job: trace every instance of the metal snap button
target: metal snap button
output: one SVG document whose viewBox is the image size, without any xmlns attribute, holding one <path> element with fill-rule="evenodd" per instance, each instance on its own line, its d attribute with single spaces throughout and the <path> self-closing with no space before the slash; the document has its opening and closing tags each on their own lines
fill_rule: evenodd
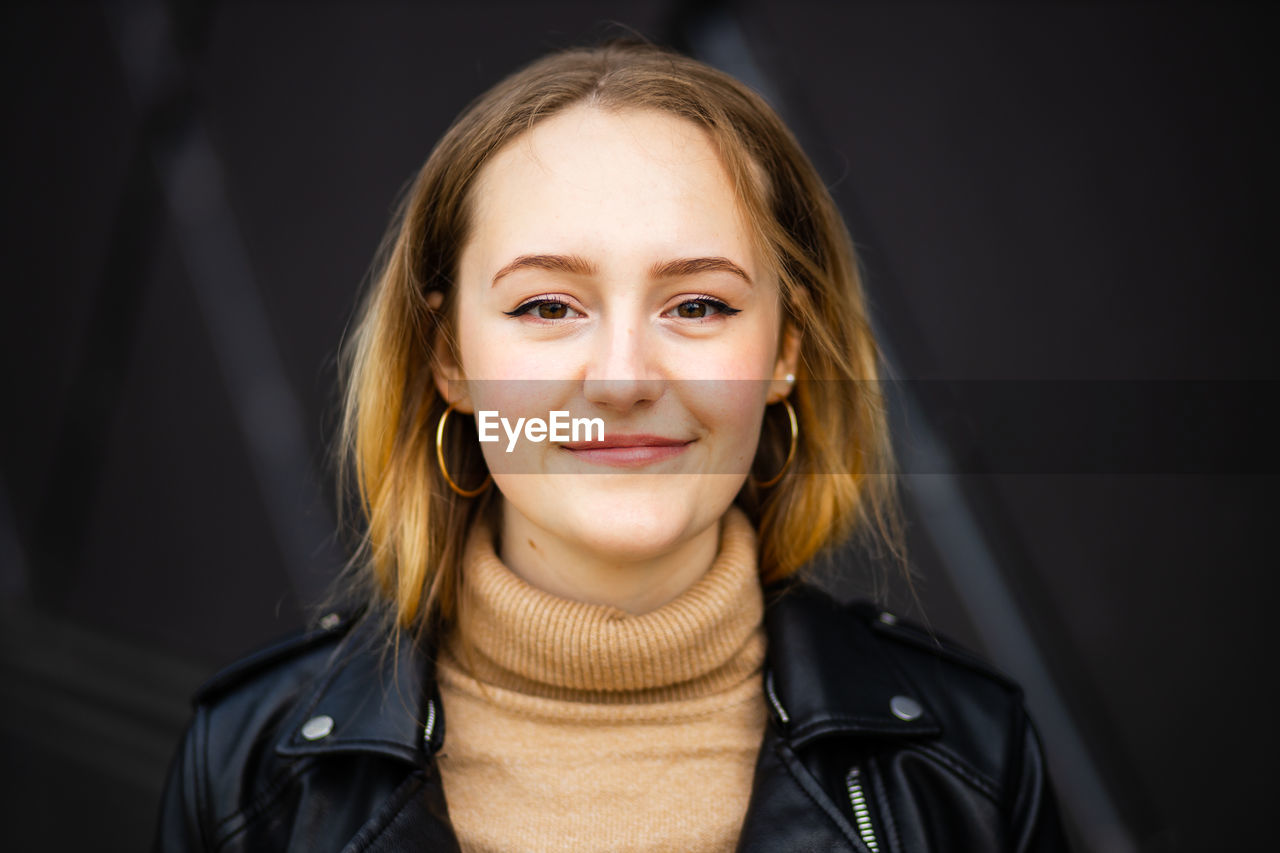
<svg viewBox="0 0 1280 853">
<path fill-rule="evenodd" d="M 319 627 L 323 630 L 332 630 L 337 627 L 341 622 L 341 614 L 334 612 L 323 616 L 319 621 Z"/>
<path fill-rule="evenodd" d="M 890 707 L 893 714 L 900 719 L 906 721 L 914 720 L 920 717 L 923 712 L 921 705 L 915 700 L 906 696 L 899 695 L 892 698 L 890 702 Z"/>
<path fill-rule="evenodd" d="M 334 721 L 330 716 L 324 715 L 319 715 L 308 720 L 301 728 L 301 734 L 303 738 L 309 741 L 313 741 L 322 739 L 326 737 L 333 731 Z"/>
</svg>

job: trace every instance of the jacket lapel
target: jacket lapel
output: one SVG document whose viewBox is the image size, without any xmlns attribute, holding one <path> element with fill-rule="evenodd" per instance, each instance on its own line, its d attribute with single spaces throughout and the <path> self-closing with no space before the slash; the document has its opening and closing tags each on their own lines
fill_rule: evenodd
<svg viewBox="0 0 1280 853">
<path fill-rule="evenodd" d="M 423 733 L 429 710 L 423 661 L 408 634 L 402 634 L 393 654 L 384 654 L 382 632 L 371 620 L 363 620 L 336 649 L 326 673 L 304 701 L 300 702 L 282 727 L 275 752 L 288 757 L 321 756 L 339 753 L 375 753 L 416 766 L 424 760 Z M 308 723 L 324 717 L 329 721 L 318 738 L 314 725 L 308 730 Z"/>
<path fill-rule="evenodd" d="M 814 587 L 797 585 L 770 589 L 765 614 L 768 666 L 775 715 L 790 746 L 797 749 L 816 739 L 832 735 L 913 738 L 935 736 L 941 729 L 919 692 L 886 657 L 870 627 L 871 614 L 839 604 Z M 907 720 L 894 712 L 894 699 L 911 698 L 917 713 Z"/>
<path fill-rule="evenodd" d="M 798 758 L 795 751 L 828 737 L 892 739 L 931 737 L 940 732 L 936 719 L 903 674 L 889 664 L 867 624 L 870 614 L 852 612 L 810 586 L 772 587 L 768 592 L 765 623 L 768 640 L 766 687 L 772 718 L 759 753 L 750 800 L 737 850 L 741 853 L 781 850 L 870 852 L 842 810 Z M 917 704 L 919 715 L 905 720 L 892 711 L 897 697 L 911 697 Z"/>
<path fill-rule="evenodd" d="M 410 775 L 379 812 L 375 814 L 344 849 L 343 853 L 445 853 L 460 853 L 459 844 L 450 824 L 440 777 L 433 761 L 424 768 Z"/>
<path fill-rule="evenodd" d="M 274 750 L 284 757 L 321 759 L 330 755 L 356 753 L 387 758 L 404 765 L 405 777 L 396 789 L 368 818 L 343 849 L 344 853 L 391 853 L 395 851 L 441 851 L 455 853 L 460 847 L 450 824 L 440 775 L 432 755 L 443 743 L 443 720 L 429 657 L 422 654 L 409 634 L 401 634 L 393 653 L 385 653 L 383 628 L 370 619 L 363 620 L 336 650 L 322 678 L 282 725 Z M 329 718 L 320 736 L 313 722 L 319 718 Z"/>
<path fill-rule="evenodd" d="M 738 853 L 771 853 L 775 851 L 853 851 L 869 853 L 828 798 L 814 787 L 806 773 L 796 773 L 795 760 L 785 742 L 770 728 L 760 749 L 747 812 L 737 847 Z"/>
</svg>

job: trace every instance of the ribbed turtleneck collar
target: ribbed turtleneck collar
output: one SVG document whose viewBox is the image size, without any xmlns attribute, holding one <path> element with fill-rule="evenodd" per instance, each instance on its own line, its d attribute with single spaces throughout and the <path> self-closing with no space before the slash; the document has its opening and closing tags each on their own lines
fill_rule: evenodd
<svg viewBox="0 0 1280 853">
<path fill-rule="evenodd" d="M 614 607 L 566 600 L 534 588 L 513 573 L 496 554 L 492 529 L 482 521 L 473 528 L 464 557 L 460 621 L 448 649 L 482 683 L 529 695 L 566 700 L 612 703 L 640 703 L 690 699 L 713 694 L 737 685 L 760 669 L 764 659 L 763 598 L 758 578 L 755 531 L 743 511 L 732 505 L 722 520 L 718 552 L 709 570 L 693 586 L 657 610 L 634 616 Z"/>
</svg>

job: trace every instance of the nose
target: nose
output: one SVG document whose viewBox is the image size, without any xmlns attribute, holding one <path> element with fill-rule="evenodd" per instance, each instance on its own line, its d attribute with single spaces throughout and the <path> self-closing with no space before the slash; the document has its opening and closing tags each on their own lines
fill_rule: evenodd
<svg viewBox="0 0 1280 853">
<path fill-rule="evenodd" d="M 657 354 L 643 324 L 634 320 L 611 324 L 600 329 L 600 335 L 584 379 L 584 396 L 591 402 L 620 411 L 626 411 L 641 402 L 657 400 L 663 392 L 661 373 L 656 366 Z"/>
</svg>

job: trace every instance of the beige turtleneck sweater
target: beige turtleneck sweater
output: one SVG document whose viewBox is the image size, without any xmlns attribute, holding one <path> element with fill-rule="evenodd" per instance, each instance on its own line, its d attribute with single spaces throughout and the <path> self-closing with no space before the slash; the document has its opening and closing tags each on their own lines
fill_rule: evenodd
<svg viewBox="0 0 1280 853">
<path fill-rule="evenodd" d="M 761 678 L 765 647 L 762 595 L 757 575 L 755 532 L 742 510 L 731 506 L 722 523 L 719 550 L 711 568 L 696 584 L 658 610 L 634 616 L 615 608 L 561 599 L 533 588 L 511 572 L 495 554 L 491 529 L 479 524 L 469 540 L 463 566 L 463 618 L 438 660 L 438 679 L 444 706 L 445 742 L 438 758 L 450 815 L 464 851 L 728 851 L 734 848 L 741 828 L 766 719 Z M 464 654 L 463 633 L 472 653 Z"/>
</svg>

